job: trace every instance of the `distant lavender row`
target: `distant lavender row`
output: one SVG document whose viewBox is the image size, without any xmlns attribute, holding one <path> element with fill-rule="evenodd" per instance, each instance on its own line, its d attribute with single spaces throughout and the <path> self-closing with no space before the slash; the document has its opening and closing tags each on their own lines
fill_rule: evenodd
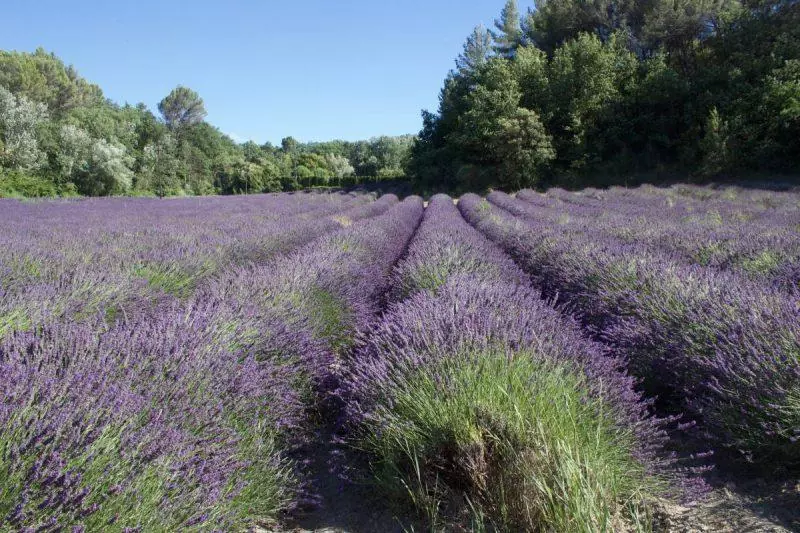
<svg viewBox="0 0 800 533">
<path fill-rule="evenodd" d="M 544 291 L 545 298 L 558 298 L 568 309 L 577 313 L 585 325 L 630 361 L 630 368 L 653 390 L 699 421 L 703 434 L 712 444 L 742 451 L 757 462 L 794 468 L 800 465 L 800 363 L 800 308 L 796 297 L 735 276 L 700 267 L 688 266 L 651 254 L 639 247 L 577 233 L 560 235 L 549 222 L 518 218 L 472 194 L 463 196 L 458 206 L 470 223 L 509 252 Z"/>
<path fill-rule="evenodd" d="M 331 365 L 338 365 L 337 358 L 351 344 L 353 335 L 373 320 L 381 305 L 381 298 L 389 286 L 389 273 L 394 263 L 403 253 L 409 239 L 419 223 L 424 208 L 420 197 L 409 197 L 381 215 L 322 237 L 292 253 L 265 263 L 253 263 L 232 269 L 212 281 L 202 290 L 201 295 L 227 302 L 244 302 L 283 317 L 295 331 L 306 331 L 309 337 L 324 343 L 328 353 L 318 360 L 303 358 L 308 373 L 321 380 L 330 379 L 332 370 Z"/>
<path fill-rule="evenodd" d="M 654 202 L 643 202 L 628 195 L 605 193 L 598 199 L 582 194 L 561 192 L 544 195 L 528 190 L 517 193 L 518 202 L 499 192 L 491 193 L 487 199 L 517 215 L 547 223 L 560 234 L 587 234 L 594 237 L 638 245 L 654 252 L 668 254 L 676 261 L 738 272 L 750 278 L 762 280 L 790 290 L 800 288 L 800 209 L 756 207 L 732 201 L 713 206 L 698 202 L 692 205 L 666 197 Z"/>
<path fill-rule="evenodd" d="M 633 379 L 618 370 L 624 363 L 581 335 L 578 325 L 547 305 L 528 284 L 527 277 L 511 259 L 464 221 L 449 196 L 433 196 L 406 257 L 398 265 L 394 274 L 394 302 L 377 325 L 364 335 L 356 355 L 346 365 L 341 392 L 355 448 L 372 452 L 376 475 L 384 483 L 393 482 L 413 493 L 415 502 L 424 509 L 433 497 L 455 502 L 465 497 L 488 515 L 489 521 L 512 530 L 549 530 L 579 523 L 598 530 L 611 527 L 609 520 L 622 508 L 655 487 L 669 462 L 659 451 L 666 438 L 660 421 L 649 417 L 646 402 L 633 390 Z M 555 381 L 571 391 L 546 407 L 532 407 Z M 572 423 L 593 434 L 593 445 L 568 433 Z M 571 393 L 580 398 L 585 408 L 577 414 L 569 410 Z M 458 516 L 458 510 L 434 503 L 440 515 Z M 598 471 L 612 472 L 618 466 L 623 473 L 612 481 Z M 441 495 L 441 483 L 457 493 L 454 498 Z M 566 448 L 544 451 L 552 438 Z M 570 509 L 568 502 L 578 502 L 582 509 Z M 597 473 L 586 478 L 575 471 Z M 530 453 L 540 459 L 529 464 Z M 571 471 L 572 460 L 581 465 Z"/>
<path fill-rule="evenodd" d="M 238 529 L 260 517 L 271 517 L 297 502 L 296 471 L 285 452 L 301 443 L 307 434 L 306 413 L 311 384 L 324 385 L 339 343 L 373 307 L 393 261 L 401 254 L 422 213 L 421 199 L 409 199 L 400 204 L 391 196 L 336 217 L 340 230 L 288 255 L 226 269 L 204 283 L 185 300 L 167 300 L 156 313 L 140 313 L 109 327 L 105 320 L 50 322 L 8 335 L 0 346 L 0 394 L 5 399 L 0 415 L 0 471 L 9 474 L 0 481 L 0 527 L 73 527 L 94 530 L 110 527 L 152 529 Z M 378 216 L 360 224 L 356 220 L 370 214 Z"/>
<path fill-rule="evenodd" d="M 154 302 L 188 296 L 202 280 L 229 265 L 265 260 L 357 220 L 382 213 L 398 200 L 390 194 L 373 203 L 346 195 L 305 195 L 284 195 L 287 206 L 271 195 L 247 199 L 242 205 L 210 202 L 210 211 L 189 199 L 170 201 L 143 200 L 128 202 L 109 200 L 109 205 L 101 201 L 41 203 L 17 209 L 3 223 L 0 252 L 0 332 L 27 327 L 37 320 L 67 316 L 77 319 L 93 316 L 102 309 L 110 322 L 154 306 Z"/>
<path fill-rule="evenodd" d="M 707 213 L 716 211 L 731 218 L 746 218 L 758 224 L 762 218 L 770 219 L 775 212 L 795 220 L 800 216 L 800 191 L 788 192 L 776 192 L 760 190 L 750 190 L 727 187 L 716 189 L 681 184 L 667 188 L 660 188 L 647 185 L 635 188 L 613 187 L 607 190 L 587 189 L 571 192 L 556 188 L 549 189 L 545 195 L 526 190 L 519 196 L 538 205 L 557 207 L 567 211 L 569 206 L 581 206 L 588 209 L 595 209 L 599 212 L 605 210 L 636 216 L 666 209 L 680 217 Z"/>
</svg>

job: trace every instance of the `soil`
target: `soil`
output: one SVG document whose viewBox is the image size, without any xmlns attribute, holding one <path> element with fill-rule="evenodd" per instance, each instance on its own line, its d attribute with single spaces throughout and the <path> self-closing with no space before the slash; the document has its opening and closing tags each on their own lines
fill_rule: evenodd
<svg viewBox="0 0 800 533">
<path fill-rule="evenodd" d="M 657 531 L 673 533 L 715 532 L 734 533 L 780 533 L 800 531 L 800 480 L 777 482 L 767 482 L 763 480 L 751 480 L 737 484 L 729 480 L 715 487 L 705 499 L 691 506 L 683 506 L 667 502 L 660 503 L 657 518 Z M 719 480 L 711 479 L 712 485 Z"/>
<path fill-rule="evenodd" d="M 665 501 L 657 505 L 655 531 L 659 533 L 783 533 L 800 532 L 800 482 L 783 482 L 778 485 L 756 480 L 740 487 L 730 483 L 713 489 L 703 501 L 687 506 Z M 272 531 L 284 533 L 356 533 L 425 531 L 425 527 L 409 519 L 399 519 L 385 501 L 381 501 L 368 487 L 353 485 L 343 486 L 335 474 L 323 474 L 317 477 L 322 503 L 316 508 L 299 514 Z"/>
<path fill-rule="evenodd" d="M 338 451 L 337 446 L 331 443 L 332 439 L 329 432 L 325 432 L 318 437 L 315 448 L 308 450 L 310 459 L 309 469 L 312 474 L 313 484 L 319 501 L 317 505 L 296 511 L 293 515 L 286 518 L 280 526 L 268 530 L 283 533 L 396 533 L 402 533 L 408 531 L 424 531 L 413 519 L 399 518 L 397 510 L 400 506 L 386 500 L 371 487 L 367 485 L 343 481 L 339 475 L 330 468 L 331 460 Z"/>
</svg>

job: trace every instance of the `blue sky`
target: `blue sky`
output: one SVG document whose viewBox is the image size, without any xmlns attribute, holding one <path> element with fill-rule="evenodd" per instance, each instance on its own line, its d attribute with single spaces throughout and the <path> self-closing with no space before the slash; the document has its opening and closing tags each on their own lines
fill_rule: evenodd
<svg viewBox="0 0 800 533">
<path fill-rule="evenodd" d="M 157 102 L 179 83 L 200 92 L 208 111 L 207 120 L 236 139 L 276 143 L 289 134 L 303 141 L 339 138 L 353 140 L 384 134 L 416 133 L 421 126 L 420 109 L 436 109 L 439 88 L 471 29 L 480 22 L 489 27 L 503 7 L 504 0 L 447 0 L 262 1 L 107 1 L 5 0 L 0 48 L 32 52 L 39 45 L 75 66 L 84 77 L 100 85 L 108 97 L 118 102 L 143 102 L 155 110 Z M 522 12 L 533 2 L 520 2 Z"/>
</svg>

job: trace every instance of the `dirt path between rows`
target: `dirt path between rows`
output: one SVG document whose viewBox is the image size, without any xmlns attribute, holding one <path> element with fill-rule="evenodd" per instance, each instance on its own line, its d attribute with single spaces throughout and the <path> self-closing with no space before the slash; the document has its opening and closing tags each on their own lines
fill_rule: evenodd
<svg viewBox="0 0 800 533">
<path fill-rule="evenodd" d="M 308 450 L 309 467 L 320 504 L 312 508 L 299 511 L 293 516 L 285 520 L 278 530 L 283 533 L 304 533 L 308 532 L 331 533 L 402 533 L 406 531 L 421 531 L 418 524 L 415 528 L 411 520 L 399 520 L 391 504 L 371 487 L 343 481 L 330 467 L 331 459 L 335 457 L 338 450 L 333 444 L 330 431 L 323 431 L 319 436 L 313 449 Z"/>
</svg>

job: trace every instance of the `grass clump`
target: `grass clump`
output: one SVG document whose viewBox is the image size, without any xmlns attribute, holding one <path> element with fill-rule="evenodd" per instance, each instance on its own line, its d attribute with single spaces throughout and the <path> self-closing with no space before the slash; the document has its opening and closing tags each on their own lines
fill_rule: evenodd
<svg viewBox="0 0 800 533">
<path fill-rule="evenodd" d="M 212 265 L 209 263 L 201 266 L 197 272 L 188 272 L 184 269 L 174 264 L 162 265 L 138 265 L 132 270 L 135 276 L 146 279 L 150 286 L 178 298 L 186 298 L 192 294 L 200 279 L 210 273 L 213 269 Z"/>
<path fill-rule="evenodd" d="M 634 458 L 635 437 L 631 431 L 616 424 L 604 399 L 587 395 L 586 377 L 562 364 L 542 360 L 524 352 L 510 356 L 504 352 L 488 351 L 442 360 L 435 367 L 412 373 L 398 383 L 391 402 L 384 403 L 376 414 L 384 423 L 380 430 L 367 433 L 361 445 L 375 457 L 376 477 L 384 488 L 404 495 L 429 516 L 506 531 L 563 531 L 588 532 L 648 529 L 646 501 L 662 489 L 657 478 L 647 475 L 642 465 Z"/>
</svg>

